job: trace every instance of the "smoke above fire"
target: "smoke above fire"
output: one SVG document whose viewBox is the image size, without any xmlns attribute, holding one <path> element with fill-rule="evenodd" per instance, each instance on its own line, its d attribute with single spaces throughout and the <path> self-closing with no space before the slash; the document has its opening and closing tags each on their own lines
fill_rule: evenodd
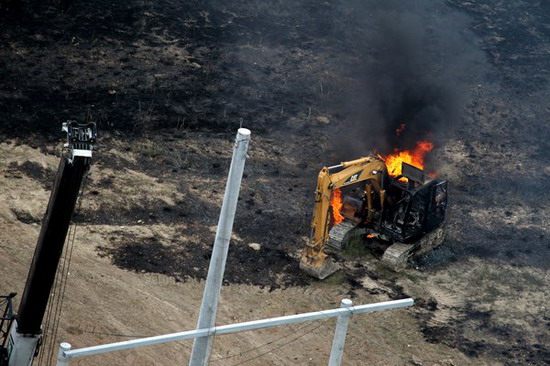
<svg viewBox="0 0 550 366">
<path fill-rule="evenodd" d="M 473 87 L 478 84 L 483 76 L 484 55 L 475 37 L 469 30 L 469 20 L 465 15 L 447 5 L 433 1 L 367 1 L 357 2 L 355 10 L 369 31 L 358 44 L 360 62 L 348 73 L 346 80 L 352 80 L 351 85 L 344 86 L 347 126 L 339 128 L 341 158 L 349 159 L 376 150 L 382 154 L 387 154 L 397 149 L 402 150 L 413 149 L 419 141 L 432 141 L 436 148 L 442 146 L 454 127 L 461 122 Z"/>
</svg>

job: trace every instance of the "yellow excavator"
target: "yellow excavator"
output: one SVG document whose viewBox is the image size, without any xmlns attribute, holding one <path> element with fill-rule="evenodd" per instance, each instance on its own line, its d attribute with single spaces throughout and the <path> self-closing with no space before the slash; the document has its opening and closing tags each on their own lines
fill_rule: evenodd
<svg viewBox="0 0 550 366">
<path fill-rule="evenodd" d="M 444 239 L 443 223 L 447 204 L 447 182 L 430 178 L 424 171 L 406 163 L 402 163 L 402 173 L 396 177 L 390 177 L 383 159 L 372 155 L 328 167 L 323 167 L 318 176 L 310 238 L 302 251 L 300 264 L 300 268 L 315 278 L 324 279 L 340 268 L 324 253 L 327 245 L 337 249 L 345 249 L 351 238 L 359 238 L 367 243 L 376 241 L 376 246 L 385 249 L 381 259 L 386 265 L 395 270 L 401 269 L 413 254 L 422 255 L 439 245 Z"/>
</svg>

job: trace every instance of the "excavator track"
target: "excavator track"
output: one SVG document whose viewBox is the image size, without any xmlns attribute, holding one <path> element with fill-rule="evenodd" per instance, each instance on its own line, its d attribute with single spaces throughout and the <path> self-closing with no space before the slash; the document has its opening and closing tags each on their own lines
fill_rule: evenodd
<svg viewBox="0 0 550 366">
<path fill-rule="evenodd" d="M 419 257 L 432 251 L 443 243 L 445 236 L 445 231 L 443 227 L 440 227 L 427 234 L 414 244 L 410 244 L 396 243 L 388 247 L 381 258 L 382 262 L 391 269 L 398 272 L 405 268 L 410 257 Z"/>
<path fill-rule="evenodd" d="M 440 227 L 427 234 L 418 241 L 415 245 L 415 249 L 414 256 L 417 257 L 421 256 L 430 252 L 434 249 L 440 246 L 443 242 L 445 238 L 445 232 L 444 227 Z"/>
<path fill-rule="evenodd" d="M 395 243 L 387 248 L 383 255 L 381 259 L 382 263 L 394 271 L 398 272 L 405 268 L 414 248 L 415 247 L 411 244 Z"/>
<path fill-rule="evenodd" d="M 344 240 L 348 232 L 356 226 L 356 223 L 350 220 L 343 220 L 340 224 L 335 226 L 330 230 L 329 235 L 329 240 L 327 245 L 336 249 L 340 250 L 344 249 Z"/>
</svg>

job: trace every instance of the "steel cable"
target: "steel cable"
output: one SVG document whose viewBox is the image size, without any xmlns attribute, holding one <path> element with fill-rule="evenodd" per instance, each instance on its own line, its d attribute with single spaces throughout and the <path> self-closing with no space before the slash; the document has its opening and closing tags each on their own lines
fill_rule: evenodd
<svg viewBox="0 0 550 366">
<path fill-rule="evenodd" d="M 232 358 L 241 356 L 247 353 L 253 352 L 254 351 L 258 349 L 274 343 L 277 342 L 282 339 L 287 338 L 287 335 L 283 335 L 273 340 L 267 342 L 261 345 L 249 349 L 242 352 L 233 354 L 228 356 L 216 358 L 217 359 L 212 360 L 212 362 L 217 362 L 222 360 L 226 360 Z M 309 323 L 311 322 L 306 322 L 305 325 L 301 326 L 297 329 L 292 332 L 297 333 L 301 331 L 305 328 L 311 327 L 315 324 Z M 312 330 L 315 330 L 311 328 L 308 332 Z"/>
<path fill-rule="evenodd" d="M 307 328 L 312 328 L 306 331 L 305 333 L 293 338 L 289 341 L 282 344 L 263 353 L 246 360 L 237 363 L 233 366 L 241 365 L 248 362 L 256 359 L 263 356 L 268 353 L 281 348 L 288 344 L 309 334 L 324 325 L 333 318 L 329 316 L 327 319 L 317 326 L 311 327 L 312 323 L 311 325 L 308 321 L 305 326 L 301 326 L 296 330 L 294 331 L 295 333 Z M 287 338 L 287 336 L 285 335 L 264 344 L 247 350 L 240 353 L 225 357 L 214 360 L 214 362 L 240 356 L 246 353 L 252 352 L 267 345 L 274 343 L 282 339 Z M 318 311 L 322 313 L 324 311 Z"/>
<path fill-rule="evenodd" d="M 51 319 L 53 315 L 53 311 L 54 307 L 52 303 L 48 301 L 46 313 L 46 318 L 43 324 L 43 332 L 42 337 L 40 341 L 41 343 L 39 351 L 38 349 L 39 354 L 38 359 L 38 364 L 41 365 L 43 364 L 43 360 L 47 352 L 46 347 L 46 343 L 48 342 L 49 338 L 48 334 L 50 330 Z M 60 273 L 61 272 L 57 271 L 55 277 L 52 290 L 50 296 L 53 298 L 57 292 L 60 280 Z M 62 159 L 63 151 L 62 148 L 59 152 L 60 159 L 61 157 Z"/>
<path fill-rule="evenodd" d="M 360 337 L 356 337 L 359 339 L 364 339 L 365 342 L 374 344 L 377 348 L 386 358 L 382 360 L 374 362 L 375 365 L 382 364 L 388 364 L 388 359 L 399 359 L 407 363 L 411 361 L 411 357 L 406 357 L 398 354 L 385 342 L 382 343 L 374 338 L 365 331 L 350 322 L 349 326 L 354 332 L 359 333 Z M 355 341 L 346 346 L 348 349 L 348 353 L 350 348 L 358 344 L 361 341 Z M 417 331 L 411 331 L 399 333 L 407 335 L 417 334 Z M 423 359 L 423 361 L 433 362 L 436 363 L 442 360 L 437 360 Z M 382 327 L 389 332 L 393 331 L 385 327 Z M 380 318 L 381 316 L 377 317 Z"/>
<path fill-rule="evenodd" d="M 330 318 L 325 320 L 320 324 L 315 327 L 306 333 L 290 339 L 289 341 L 282 344 L 276 347 L 266 351 L 265 352 L 253 357 L 233 365 L 234 366 L 242 365 L 249 362 L 259 358 L 271 352 L 279 349 L 305 336 L 309 334 L 319 328 L 325 325 L 327 325 L 325 324 L 331 320 Z"/>
<path fill-rule="evenodd" d="M 58 332 L 66 289 L 68 281 L 67 281 L 73 254 L 75 240 L 78 223 L 73 223 L 70 228 L 67 237 L 63 260 L 56 274 L 56 278 L 52 292 L 52 297 L 55 298 L 55 302 L 48 306 L 48 315 L 44 327 L 44 335 L 42 347 L 39 358 L 39 364 L 42 365 L 45 357 L 46 364 L 52 364 L 55 353 L 55 343 Z M 85 174 L 78 197 L 78 204 L 75 213 L 79 213 L 81 209 L 83 192 L 89 175 L 89 171 Z"/>
</svg>

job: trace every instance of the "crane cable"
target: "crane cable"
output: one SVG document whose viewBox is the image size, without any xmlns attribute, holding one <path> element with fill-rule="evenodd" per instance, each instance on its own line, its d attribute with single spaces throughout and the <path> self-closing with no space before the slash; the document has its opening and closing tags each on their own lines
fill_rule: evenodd
<svg viewBox="0 0 550 366">
<path fill-rule="evenodd" d="M 242 356 L 245 354 L 255 351 L 259 349 L 277 342 L 288 337 L 286 334 L 266 342 L 258 346 L 245 350 L 241 352 L 232 354 L 222 357 L 215 358 L 210 361 L 213 363 L 228 359 Z M 299 333 L 306 328 L 310 327 L 313 329 L 308 329 L 304 334 L 309 334 L 313 330 L 317 328 L 312 326 L 316 325 L 309 322 L 304 323 L 306 324 L 300 326 L 296 329 L 292 329 L 292 331 L 295 335 Z"/>
<path fill-rule="evenodd" d="M 310 334 L 314 331 L 323 326 L 332 319 L 330 318 L 325 320 L 313 328 L 308 332 L 297 336 L 292 338 L 286 342 L 281 344 L 274 348 L 268 350 L 260 354 L 239 362 L 233 365 L 234 366 L 242 365 L 249 362 L 264 356 L 267 354 L 279 349 L 305 336 Z"/>
<path fill-rule="evenodd" d="M 71 264 L 78 223 L 74 222 L 72 226 L 72 236 L 67 238 L 68 244 L 66 249 L 64 262 L 62 267 L 61 282 L 60 296 L 58 299 L 54 321 L 54 332 L 51 341 L 50 351 L 48 360 L 51 362 L 56 348 L 54 343 L 57 337 L 64 299 L 67 286 L 69 273 Z M 79 192 L 77 209 L 74 212 L 78 214 L 80 212 L 82 204 L 82 197 L 85 185 L 88 179 L 89 169 L 85 175 Z"/>
<path fill-rule="evenodd" d="M 266 354 L 279 349 L 290 343 L 311 333 L 327 323 L 333 317 L 327 317 L 321 324 L 317 325 L 307 322 L 305 324 L 298 327 L 292 333 L 297 334 L 304 330 L 305 332 L 295 337 L 288 341 L 258 355 L 252 357 L 246 360 L 238 362 L 234 365 L 240 365 L 246 363 L 263 356 Z M 216 362 L 242 356 L 247 353 L 249 353 L 282 340 L 288 338 L 288 335 L 283 335 L 260 345 L 246 350 L 239 353 L 235 353 L 224 357 L 214 358 L 211 362 Z M 324 311 L 318 311 L 322 313 Z"/>
<path fill-rule="evenodd" d="M 44 326 L 42 345 L 39 354 L 38 365 L 44 365 L 51 364 L 54 356 L 55 345 L 55 341 L 57 337 L 61 315 L 67 284 L 67 280 L 70 268 L 78 223 L 72 223 L 70 227 L 66 240 L 66 245 L 64 251 L 63 263 L 60 263 L 60 267 L 56 274 L 56 278 L 51 296 L 56 299 L 49 304 L 46 319 Z M 89 176 L 89 169 L 85 174 L 77 200 L 78 200 L 77 207 L 73 214 L 80 212 L 82 204 L 82 197 L 85 186 Z M 46 363 L 42 363 L 46 357 Z"/>
</svg>

